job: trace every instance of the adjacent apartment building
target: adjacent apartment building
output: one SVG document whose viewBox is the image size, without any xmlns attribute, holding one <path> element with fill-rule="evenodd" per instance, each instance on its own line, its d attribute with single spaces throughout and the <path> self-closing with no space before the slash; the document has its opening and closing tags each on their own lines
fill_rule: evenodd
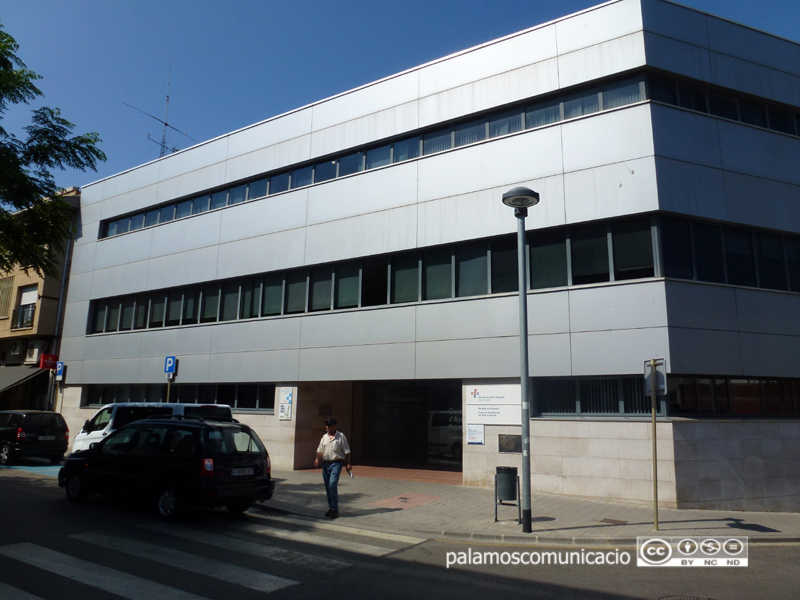
<svg viewBox="0 0 800 600">
<path fill-rule="evenodd" d="M 527 291 L 532 401 L 532 482 L 534 491 L 636 502 L 651 501 L 650 402 L 643 389 L 643 363 L 652 357 L 665 359 L 668 389 L 658 405 L 659 497 L 665 506 L 800 511 L 800 103 L 800 45 L 663 0 L 616 0 L 460 52 L 278 116 L 83 187 L 80 234 L 75 245 L 61 357 L 68 367 L 61 408 L 74 431 L 105 402 L 148 400 L 227 403 L 267 441 L 276 469 L 310 468 L 324 418 L 333 415 L 352 441 L 355 463 L 461 471 L 464 484 L 492 486 L 496 466 L 519 466 L 520 407 L 516 219 L 500 196 L 517 185 L 532 188 L 542 197 L 527 219 L 529 254 Z M 168 388 L 164 370 L 166 356 L 177 357 L 178 369 Z"/>
</svg>

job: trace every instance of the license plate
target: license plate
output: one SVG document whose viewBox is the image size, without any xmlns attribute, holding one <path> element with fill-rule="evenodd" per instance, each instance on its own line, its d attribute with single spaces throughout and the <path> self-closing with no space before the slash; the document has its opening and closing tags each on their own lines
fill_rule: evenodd
<svg viewBox="0 0 800 600">
<path fill-rule="evenodd" d="M 43 436 L 39 436 L 39 440 L 44 441 L 51 441 L 55 439 L 55 436 L 53 435 L 47 435 Z"/>
<path fill-rule="evenodd" d="M 231 469 L 231 475 L 234 476 L 249 475 L 253 475 L 254 473 L 254 469 L 252 468 L 234 468 L 236 469 Z"/>
</svg>

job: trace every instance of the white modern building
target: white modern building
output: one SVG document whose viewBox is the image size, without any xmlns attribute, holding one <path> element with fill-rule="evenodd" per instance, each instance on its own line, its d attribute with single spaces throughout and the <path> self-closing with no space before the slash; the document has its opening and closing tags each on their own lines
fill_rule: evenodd
<svg viewBox="0 0 800 600">
<path fill-rule="evenodd" d="M 658 405 L 659 496 L 663 506 L 800 511 L 800 45 L 662 0 L 615 0 L 342 93 L 86 186 L 81 195 L 81 227 L 72 264 L 61 358 L 68 367 L 59 405 L 74 432 L 102 403 L 166 398 L 165 356 L 179 359 L 170 401 L 230 403 L 238 418 L 258 428 L 278 469 L 310 468 L 324 419 L 333 414 L 353 443 L 354 463 L 461 470 L 464 484 L 492 486 L 496 466 L 519 466 L 520 407 L 516 219 L 500 198 L 509 189 L 526 185 L 542 196 L 527 220 L 530 263 L 527 293 L 532 397 L 532 483 L 534 491 L 638 502 L 651 502 L 650 400 L 643 391 L 643 361 L 664 358 L 669 392 Z"/>
</svg>

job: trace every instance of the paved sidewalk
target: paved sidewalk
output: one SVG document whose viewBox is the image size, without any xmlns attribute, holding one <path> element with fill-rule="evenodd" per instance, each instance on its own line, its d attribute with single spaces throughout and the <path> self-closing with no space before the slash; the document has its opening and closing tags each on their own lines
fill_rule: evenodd
<svg viewBox="0 0 800 600">
<path fill-rule="evenodd" d="M 343 471 L 339 486 L 340 514 L 337 524 L 372 530 L 429 537 L 490 542 L 633 546 L 637 536 L 747 536 L 755 543 L 800 543 L 800 513 L 784 513 L 659 509 L 660 532 L 653 531 L 653 506 L 580 499 L 556 495 L 534 494 L 532 498 L 532 534 L 523 534 L 517 519 L 517 506 L 498 506 L 498 522 L 494 522 L 494 490 L 458 485 L 361 477 L 356 466 L 352 480 Z M 326 520 L 327 503 L 319 469 L 298 471 L 272 471 L 277 483 L 274 499 L 250 509 L 256 513 L 276 509 L 314 519 Z"/>
</svg>

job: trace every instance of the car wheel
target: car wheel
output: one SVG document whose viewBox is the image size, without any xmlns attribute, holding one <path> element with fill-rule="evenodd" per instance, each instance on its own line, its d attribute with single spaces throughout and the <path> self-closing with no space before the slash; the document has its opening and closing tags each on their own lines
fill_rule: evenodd
<svg viewBox="0 0 800 600">
<path fill-rule="evenodd" d="M 68 476 L 65 487 L 68 500 L 77 503 L 83 501 L 87 495 L 84 480 L 79 474 L 73 474 Z"/>
<path fill-rule="evenodd" d="M 58 455 L 50 456 L 49 459 L 51 463 L 56 464 L 60 463 L 63 459 L 64 457 L 63 453 Z"/>
<path fill-rule="evenodd" d="M 173 520 L 177 518 L 183 510 L 179 496 L 174 488 L 168 486 L 161 489 L 157 496 L 156 507 L 160 518 L 167 520 Z"/>
<path fill-rule="evenodd" d="M 11 462 L 11 446 L 7 443 L 3 443 L 0 447 L 0 465 L 9 465 Z"/>
<path fill-rule="evenodd" d="M 241 501 L 239 502 L 234 502 L 226 504 L 226 507 L 229 512 L 234 515 L 240 515 L 247 511 L 253 503 L 250 501 Z"/>
</svg>

